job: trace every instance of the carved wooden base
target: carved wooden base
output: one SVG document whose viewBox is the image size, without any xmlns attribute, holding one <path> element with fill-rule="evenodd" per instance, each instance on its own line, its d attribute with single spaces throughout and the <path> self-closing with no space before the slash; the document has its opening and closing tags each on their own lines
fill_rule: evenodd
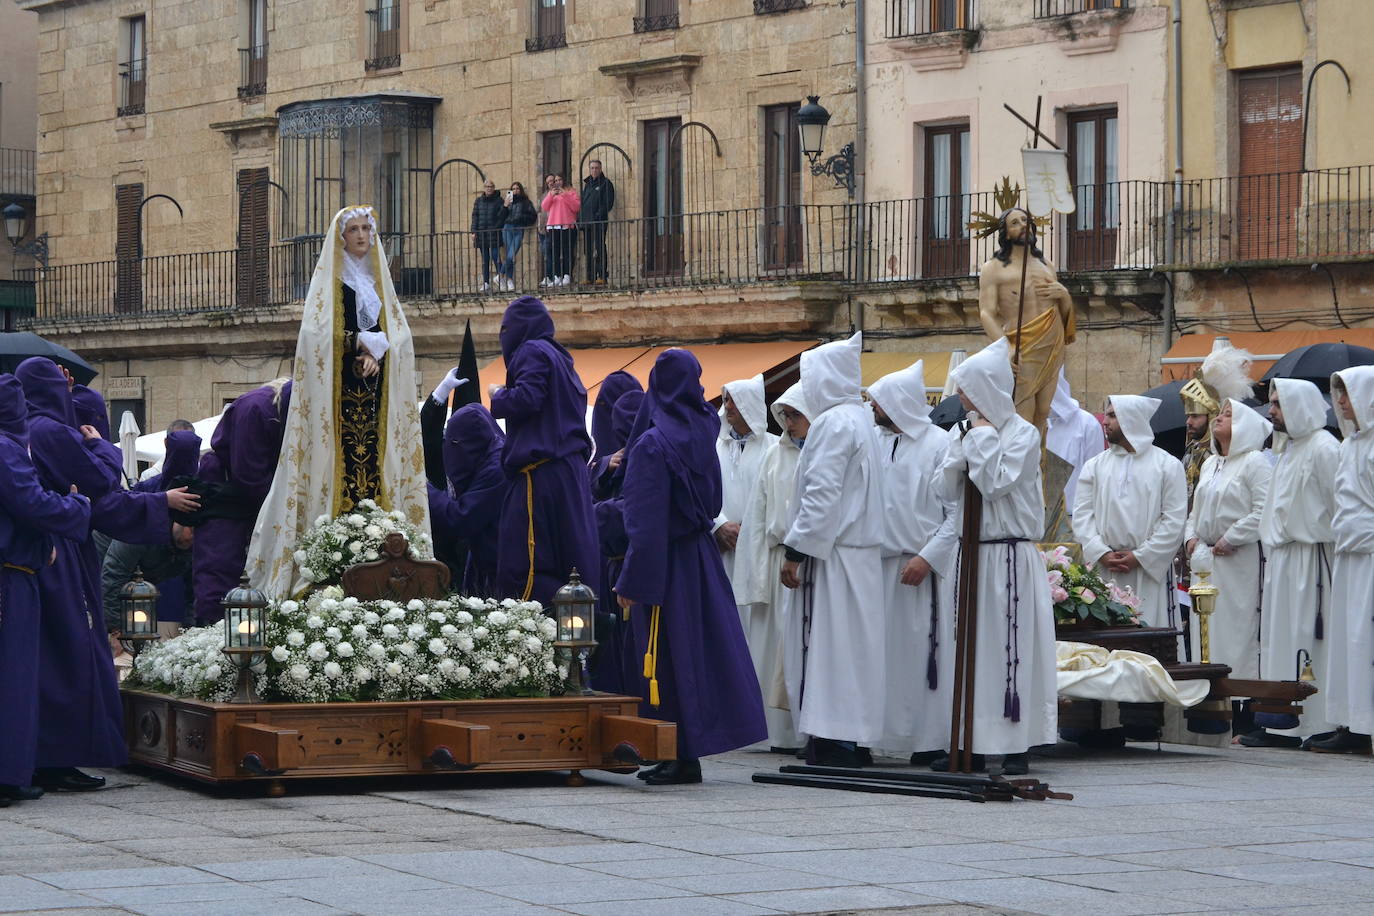
<svg viewBox="0 0 1374 916">
<path fill-rule="evenodd" d="M 300 704 L 278 703 L 244 704 L 210 703 L 127 689 L 123 693 L 126 734 L 131 761 L 215 785 L 260 780 L 272 795 L 283 794 L 286 779 L 480 772 L 570 771 L 569 785 L 582 785 L 581 769 L 632 769 L 635 759 L 658 760 L 675 758 L 677 729 L 673 723 L 639 717 L 637 698 L 610 694 L 520 699 Z"/>
</svg>

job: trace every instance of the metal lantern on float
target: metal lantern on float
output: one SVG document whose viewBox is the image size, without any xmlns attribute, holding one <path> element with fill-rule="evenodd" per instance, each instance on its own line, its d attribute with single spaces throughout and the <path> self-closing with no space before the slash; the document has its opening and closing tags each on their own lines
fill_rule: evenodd
<svg viewBox="0 0 1374 916">
<path fill-rule="evenodd" d="M 568 670 L 564 693 L 588 695 L 594 693 L 583 681 L 584 655 L 597 645 L 594 632 L 597 595 L 582 582 L 575 567 L 567 584 L 555 593 L 552 600 L 557 628 L 554 645 L 562 661 L 566 662 Z"/>
<path fill-rule="evenodd" d="M 223 652 L 231 658 L 239 672 L 236 694 L 230 703 L 256 703 L 260 701 L 254 687 L 251 669 L 266 658 L 266 631 L 268 600 L 262 592 L 252 587 L 245 572 L 241 577 L 239 585 L 229 591 L 221 601 L 224 612 L 225 645 Z"/>
<path fill-rule="evenodd" d="M 144 579 L 141 568 L 137 568 L 132 579 L 119 590 L 119 603 L 121 611 L 121 627 L 120 644 L 136 659 L 148 642 L 159 639 L 156 606 L 160 593 L 154 584 Z"/>
</svg>

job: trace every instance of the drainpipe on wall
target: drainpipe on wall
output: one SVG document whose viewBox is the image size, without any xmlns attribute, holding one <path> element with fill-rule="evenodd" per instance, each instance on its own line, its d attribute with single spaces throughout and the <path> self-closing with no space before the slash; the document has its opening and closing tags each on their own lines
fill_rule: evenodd
<svg viewBox="0 0 1374 916">
<path fill-rule="evenodd" d="M 1183 75 L 1181 38 L 1182 0 L 1172 0 L 1173 70 L 1174 133 L 1173 154 L 1173 197 L 1166 223 L 1166 250 L 1169 263 L 1177 263 L 1176 241 L 1183 186 L 1183 103 L 1182 80 Z M 1164 352 L 1171 346 L 1176 307 L 1174 289 L 1174 283 L 1166 285 L 1163 308 L 1164 328 Z"/>
<path fill-rule="evenodd" d="M 854 249 L 854 279 L 862 283 L 865 279 L 868 245 L 863 243 L 866 239 L 866 74 L 866 0 L 855 0 L 855 47 L 856 69 L 855 98 L 856 113 L 855 138 L 855 200 L 851 205 L 856 213 L 853 222 L 855 232 L 851 239 L 851 244 Z M 865 329 L 865 309 L 860 302 L 856 322 L 859 332 Z"/>
</svg>

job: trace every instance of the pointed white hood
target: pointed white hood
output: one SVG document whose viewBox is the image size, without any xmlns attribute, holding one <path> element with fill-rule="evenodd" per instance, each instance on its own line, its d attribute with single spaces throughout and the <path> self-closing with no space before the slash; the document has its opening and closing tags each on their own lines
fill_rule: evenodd
<svg viewBox="0 0 1374 916">
<path fill-rule="evenodd" d="M 1055 392 L 1050 409 L 1049 424 L 1053 425 L 1065 422 L 1073 418 L 1081 408 L 1079 402 L 1072 396 L 1069 384 L 1061 367 Z"/>
<path fill-rule="evenodd" d="M 1232 412 L 1231 439 L 1227 457 L 1235 458 L 1247 452 L 1261 450 L 1273 429 L 1272 424 L 1253 409 L 1239 400 L 1228 399 Z M 1213 435 L 1212 446 L 1213 452 L 1218 449 Z"/>
<path fill-rule="evenodd" d="M 759 374 L 751 378 L 729 382 L 722 386 L 722 393 L 728 393 L 753 434 L 760 435 L 767 431 L 767 410 L 765 400 L 765 388 L 763 375 Z M 725 411 L 723 405 L 719 411 L 721 426 L 719 437 L 723 440 L 730 440 L 731 427 L 725 417 Z"/>
<path fill-rule="evenodd" d="M 923 360 L 918 360 L 910 366 L 888 374 L 869 386 L 868 391 L 870 397 L 892 420 L 901 431 L 908 435 L 916 435 L 924 427 L 930 425 L 931 408 L 926 400 L 923 368 Z"/>
<path fill-rule="evenodd" d="M 1349 394 L 1358 424 L 1358 430 L 1355 423 L 1341 416 L 1337 409 L 1337 415 L 1343 437 L 1349 438 L 1357 433 L 1374 428 L 1374 366 L 1368 365 L 1345 369 L 1331 375 L 1333 381 L 1339 377 Z"/>
<path fill-rule="evenodd" d="M 803 415 L 809 420 L 814 417 L 806 401 L 803 387 L 800 381 L 789 388 L 773 402 L 770 408 L 772 415 L 779 426 L 783 431 L 780 439 L 781 447 L 797 449 L 797 445 L 786 432 L 786 426 L 782 414 L 782 408 L 786 406 Z"/>
<path fill-rule="evenodd" d="M 843 403 L 859 401 L 861 388 L 861 357 L 862 335 L 859 331 L 847 340 L 831 342 L 800 354 L 800 373 L 805 399 L 815 412 L 806 414 L 813 423 L 828 409 Z"/>
<path fill-rule="evenodd" d="M 1327 404 L 1318 387 L 1310 381 L 1286 378 L 1274 378 L 1272 384 L 1276 390 L 1286 429 L 1285 435 L 1291 439 L 1302 439 L 1324 428 L 1326 420 Z"/>
<path fill-rule="evenodd" d="M 1013 379 L 1007 338 L 1003 337 L 983 349 L 960 364 L 951 375 L 957 387 L 974 405 L 977 412 L 999 429 L 1015 415 L 1015 407 L 1012 397 Z"/>
<path fill-rule="evenodd" d="M 1154 442 L 1154 435 L 1151 425 L 1151 419 L 1162 403 L 1159 399 L 1144 396 L 1130 395 L 1113 395 L 1108 399 L 1114 410 L 1122 432 L 1136 454 L 1142 453 Z"/>
</svg>

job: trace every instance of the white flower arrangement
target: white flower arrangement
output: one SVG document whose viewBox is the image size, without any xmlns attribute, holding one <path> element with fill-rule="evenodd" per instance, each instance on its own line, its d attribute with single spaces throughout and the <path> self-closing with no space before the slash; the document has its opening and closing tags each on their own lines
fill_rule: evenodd
<svg viewBox="0 0 1374 916">
<path fill-rule="evenodd" d="M 294 553 L 294 559 L 306 581 L 316 586 L 341 583 L 343 570 L 356 563 L 376 560 L 385 537 L 392 532 L 401 532 L 410 544 L 412 554 L 418 559 L 433 559 L 433 551 L 430 536 L 407 521 L 403 513 L 383 511 L 371 500 L 366 499 L 359 502 L 354 513 L 333 519 L 321 515 L 306 532 Z M 331 619 L 339 620 L 336 614 Z"/>
<path fill-rule="evenodd" d="M 138 656 L 124 686 L 215 702 L 225 702 L 235 695 L 238 673 L 235 664 L 222 652 L 225 642 L 222 620 L 210 626 L 191 629 L 171 640 L 154 642 Z M 254 666 L 258 688 L 262 689 L 267 679 L 267 664 Z"/>
</svg>

